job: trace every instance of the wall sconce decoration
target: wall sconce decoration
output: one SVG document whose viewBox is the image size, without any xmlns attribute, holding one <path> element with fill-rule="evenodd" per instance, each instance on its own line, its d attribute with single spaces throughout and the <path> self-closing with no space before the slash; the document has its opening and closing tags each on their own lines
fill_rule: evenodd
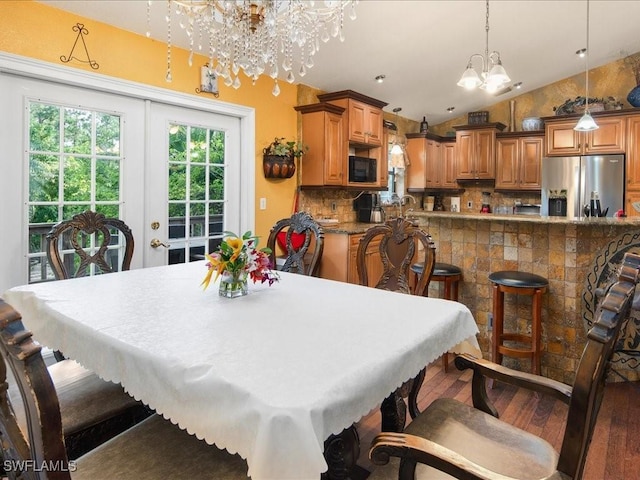
<svg viewBox="0 0 640 480">
<path fill-rule="evenodd" d="M 218 82 L 217 76 L 214 70 L 209 67 L 209 65 L 205 65 L 201 67 L 200 74 L 200 87 L 196 89 L 196 93 L 211 93 L 217 98 L 219 97 Z"/>
<path fill-rule="evenodd" d="M 82 63 L 87 63 L 92 69 L 96 70 L 99 68 L 99 64 L 93 60 L 91 60 L 84 37 L 84 36 L 89 34 L 88 30 L 84 26 L 84 24 L 78 23 L 72 27 L 73 31 L 78 33 L 76 37 L 75 41 L 68 56 L 61 55 L 60 60 L 64 63 L 68 63 L 72 60 L 78 61 Z M 86 60 L 83 60 L 74 56 L 74 52 L 78 44 L 78 40 L 81 40 L 86 56 Z"/>
</svg>

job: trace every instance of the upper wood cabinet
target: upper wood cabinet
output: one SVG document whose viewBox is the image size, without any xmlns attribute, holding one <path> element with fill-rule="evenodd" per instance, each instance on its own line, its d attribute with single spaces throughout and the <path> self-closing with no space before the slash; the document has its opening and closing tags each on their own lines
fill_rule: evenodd
<svg viewBox="0 0 640 480">
<path fill-rule="evenodd" d="M 409 162 L 405 172 L 405 187 L 410 191 L 437 189 L 458 189 L 455 174 L 455 143 L 451 142 L 444 143 L 439 141 L 440 137 L 427 133 L 406 133 L 407 141 L 406 149 Z"/>
<path fill-rule="evenodd" d="M 496 141 L 496 177 L 495 190 L 521 190 L 525 191 L 541 189 L 541 163 L 543 148 L 543 132 L 525 135 L 518 133 L 500 134 Z"/>
<path fill-rule="evenodd" d="M 302 114 L 302 142 L 310 148 L 299 163 L 301 171 L 301 186 L 307 186 L 342 185 L 346 183 L 347 165 L 348 158 L 345 151 L 344 141 L 343 114 L 344 108 L 325 103 L 311 104 L 294 108 Z"/>
<path fill-rule="evenodd" d="M 626 143 L 627 147 L 626 154 L 626 189 L 625 194 L 626 200 L 625 213 L 629 216 L 640 216 L 640 114 L 627 117 Z M 639 208 L 634 208 L 635 203 Z"/>
<path fill-rule="evenodd" d="M 599 128 L 589 132 L 580 132 L 573 129 L 577 123 L 577 119 L 545 120 L 546 144 L 545 150 L 546 156 L 566 156 L 611 153 L 625 153 L 625 141 L 626 117 L 616 116 L 609 117 L 596 117 Z"/>
<path fill-rule="evenodd" d="M 318 95 L 318 99 L 322 102 L 327 102 L 341 107 L 345 109 L 345 122 L 344 126 L 345 132 L 345 137 L 350 144 L 381 147 L 383 143 L 383 116 L 382 109 L 387 103 L 366 96 L 350 90 L 343 91 Z"/>
<path fill-rule="evenodd" d="M 455 126 L 456 134 L 456 176 L 457 180 L 488 180 L 495 179 L 495 144 L 497 132 L 502 130 L 507 126 L 501 123 L 492 123 L 490 124 Z"/>
</svg>

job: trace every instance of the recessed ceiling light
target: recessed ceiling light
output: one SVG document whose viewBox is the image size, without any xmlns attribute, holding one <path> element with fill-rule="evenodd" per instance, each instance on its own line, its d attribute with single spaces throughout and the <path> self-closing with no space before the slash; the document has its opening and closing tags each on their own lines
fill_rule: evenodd
<svg viewBox="0 0 640 480">
<path fill-rule="evenodd" d="M 455 109 L 455 107 L 448 107 L 447 110 L 447 112 L 452 113 Z"/>
<path fill-rule="evenodd" d="M 378 83 L 383 83 L 386 76 L 384 75 L 378 75 L 375 77 L 375 81 Z"/>
<path fill-rule="evenodd" d="M 513 88 L 518 89 L 520 89 L 522 86 L 522 82 L 517 82 L 513 84 Z"/>
<path fill-rule="evenodd" d="M 576 56 L 577 54 L 580 58 L 584 58 L 586 55 L 587 49 L 585 48 L 583 48 L 576 51 Z"/>
</svg>

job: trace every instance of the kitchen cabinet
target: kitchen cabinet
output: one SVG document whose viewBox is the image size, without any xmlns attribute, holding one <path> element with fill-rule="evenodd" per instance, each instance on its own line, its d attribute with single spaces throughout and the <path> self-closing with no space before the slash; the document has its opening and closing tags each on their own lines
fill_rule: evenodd
<svg viewBox="0 0 640 480">
<path fill-rule="evenodd" d="M 323 254 L 321 262 L 319 276 L 323 278 L 355 284 L 359 284 L 356 256 L 359 243 L 364 233 L 351 234 L 339 233 L 333 233 L 325 228 Z M 365 253 L 366 262 L 369 274 L 369 286 L 374 287 L 382 276 L 383 266 L 379 250 L 380 240 L 374 240 L 369 245 Z"/>
<path fill-rule="evenodd" d="M 301 187 L 337 186 L 352 187 L 364 190 L 379 190 L 387 188 L 388 180 L 387 166 L 388 162 L 386 141 L 383 128 L 382 107 L 388 104 L 346 89 L 346 91 L 318 95 L 320 103 L 295 107 L 302 115 L 302 141 L 310 147 L 302 162 Z M 364 183 L 358 182 L 349 182 L 349 170 L 348 159 L 350 155 L 375 159 L 376 177 L 374 181 Z"/>
<path fill-rule="evenodd" d="M 442 138 L 428 133 L 408 133 L 407 138 L 407 144 L 406 149 L 409 162 L 405 172 L 405 188 L 409 191 L 420 191 L 436 189 L 457 189 L 455 169 L 455 142 L 441 142 Z"/>
<path fill-rule="evenodd" d="M 308 152 L 299 159 L 299 167 L 301 171 L 301 186 L 343 185 L 346 181 L 348 159 L 344 151 L 344 141 L 343 116 L 344 108 L 325 103 L 311 104 L 294 108 L 302 114 L 302 130 L 301 139 L 303 143 L 309 147 Z"/>
<path fill-rule="evenodd" d="M 600 128 L 589 132 L 580 132 L 573 129 L 577 123 L 578 119 L 574 118 L 562 120 L 545 120 L 546 156 L 569 156 L 595 154 L 625 153 L 625 142 L 626 116 L 615 116 L 603 117 L 597 116 L 596 122 Z"/>
<path fill-rule="evenodd" d="M 490 180 L 495 179 L 495 148 L 496 134 L 507 126 L 500 123 L 489 123 L 476 125 L 454 126 L 456 133 L 456 176 L 457 180 Z"/>
<path fill-rule="evenodd" d="M 387 103 L 358 93 L 350 90 L 336 92 L 318 95 L 319 102 L 327 102 L 341 107 L 345 109 L 344 120 L 345 137 L 350 144 L 360 146 L 366 146 L 383 147 L 383 116 L 382 109 Z"/>
<path fill-rule="evenodd" d="M 632 206 L 636 202 L 640 208 L 640 115 L 627 116 L 626 145 L 626 189 L 625 193 L 626 203 L 625 213 L 629 216 L 640 216 L 640 211 Z"/>
<path fill-rule="evenodd" d="M 543 149 L 544 133 L 528 134 L 524 135 L 520 132 L 515 133 L 500 134 L 496 141 L 496 179 L 495 190 L 536 191 L 541 190 L 541 162 Z"/>
</svg>

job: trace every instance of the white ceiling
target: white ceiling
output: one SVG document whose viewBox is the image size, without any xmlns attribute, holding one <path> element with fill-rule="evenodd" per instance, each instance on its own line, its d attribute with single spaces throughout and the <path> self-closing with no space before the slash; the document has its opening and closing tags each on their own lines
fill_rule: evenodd
<svg viewBox="0 0 640 480">
<path fill-rule="evenodd" d="M 485 46 L 485 0 L 361 0 L 356 7 L 357 20 L 345 19 L 344 42 L 332 38 L 315 56 L 315 64 L 301 82 L 328 92 L 349 89 L 389 103 L 386 112 L 401 106 L 403 116 L 417 121 L 426 115 L 428 123 L 437 124 L 448 119 L 447 107 L 455 107 L 454 115 L 459 116 L 584 71 L 585 60 L 577 57 L 575 51 L 586 46 L 586 0 L 493 0 L 490 4 L 489 50 L 499 50 L 505 68 L 513 82 L 523 82 L 522 90 L 510 92 L 495 98 L 482 91 L 469 92 L 455 85 L 472 53 L 483 53 Z M 600 66 L 640 50 L 640 0 L 590 0 L 590 68 Z M 44 3 L 144 35 L 147 31 L 147 0 L 51 0 Z M 154 0 L 151 5 L 151 37 L 166 41 L 165 0 Z M 174 26 L 173 43 L 188 48 L 187 36 Z M 386 76 L 384 84 L 375 83 L 374 78 L 381 74 Z M 248 78 L 240 88 L 251 88 Z"/>
</svg>

